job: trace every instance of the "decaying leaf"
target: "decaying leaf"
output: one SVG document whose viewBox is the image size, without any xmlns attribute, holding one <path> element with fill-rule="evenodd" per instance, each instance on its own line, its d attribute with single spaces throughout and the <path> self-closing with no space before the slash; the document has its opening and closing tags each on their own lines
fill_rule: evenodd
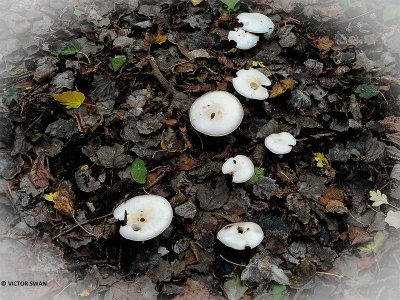
<svg viewBox="0 0 400 300">
<path fill-rule="evenodd" d="M 179 170 L 188 171 L 194 168 L 199 164 L 197 160 L 194 159 L 190 156 L 186 154 L 183 154 L 179 156 L 177 162 L 177 167 Z"/>
<path fill-rule="evenodd" d="M 244 295 L 248 288 L 242 283 L 239 277 L 234 277 L 224 282 L 223 287 L 224 291 L 226 295 L 229 300 L 238 300 Z"/>
<path fill-rule="evenodd" d="M 52 97 L 57 101 L 66 106 L 67 109 L 75 108 L 79 108 L 84 101 L 86 96 L 82 93 L 78 91 L 67 91 L 60 94 L 51 94 Z"/>
<path fill-rule="evenodd" d="M 254 67 L 257 67 L 266 68 L 266 64 L 265 66 L 264 62 L 255 60 L 253 60 L 251 64 L 253 68 Z"/>
<path fill-rule="evenodd" d="M 273 87 L 269 97 L 272 98 L 274 98 L 286 92 L 286 91 L 294 89 L 295 85 L 296 82 L 292 79 L 288 78 L 281 80 L 280 81 L 275 83 Z"/>
<path fill-rule="evenodd" d="M 323 205 L 324 206 L 326 211 L 328 212 L 339 213 L 343 213 L 347 212 L 347 208 L 344 206 L 345 198 L 345 193 L 343 189 L 334 187 L 332 188 L 328 188 L 325 193 L 319 200 L 319 204 Z"/>
<path fill-rule="evenodd" d="M 167 35 L 165 34 L 163 34 L 163 29 L 159 24 L 157 27 L 156 33 L 151 33 L 147 32 L 146 31 L 144 40 L 146 45 L 158 44 L 159 45 L 163 44 L 167 39 Z"/>
<path fill-rule="evenodd" d="M 175 300 L 187 300 L 200 299 L 202 300 L 211 299 L 211 296 L 209 291 L 201 282 L 193 280 L 189 278 L 185 284 L 185 288 L 184 293 L 173 298 Z"/>
<path fill-rule="evenodd" d="M 387 237 L 387 233 L 382 231 L 380 231 L 376 233 L 372 241 L 369 242 L 363 246 L 359 247 L 358 249 L 361 253 L 366 254 L 377 253 L 384 245 L 385 241 Z"/>
<path fill-rule="evenodd" d="M 330 165 L 329 161 L 323 153 L 315 153 L 315 158 L 314 158 L 317 163 L 317 167 L 321 168 L 330 167 Z"/>
<path fill-rule="evenodd" d="M 366 84 L 362 84 L 356 87 L 355 91 L 360 97 L 365 99 L 369 99 L 379 94 L 379 91 L 377 86 Z"/>
<path fill-rule="evenodd" d="M 385 219 L 385 222 L 389 225 L 398 229 L 400 228 L 400 211 L 389 210 Z"/>
<path fill-rule="evenodd" d="M 54 203 L 54 208 L 59 212 L 66 215 L 75 215 L 76 209 L 75 211 L 74 202 L 75 198 L 74 194 L 71 189 L 70 184 L 66 183 L 68 182 L 64 182 L 59 185 L 59 186 L 56 191 L 52 193 L 46 194 L 43 196 L 45 200 L 50 201 Z"/>
<path fill-rule="evenodd" d="M 377 207 L 383 204 L 388 204 L 387 196 L 380 191 L 381 190 L 378 190 L 374 191 L 370 191 L 369 193 L 371 202 L 372 200 L 373 202 L 372 206 Z"/>
<path fill-rule="evenodd" d="M 45 160 L 45 156 L 41 153 L 33 163 L 32 168 L 29 174 L 29 178 L 33 185 L 37 188 L 47 188 L 49 184 L 49 179 L 50 181 L 54 181 L 56 180 L 44 164 Z"/>
<path fill-rule="evenodd" d="M 317 48 L 321 51 L 329 51 L 333 45 L 335 43 L 328 37 L 330 36 L 322 36 L 324 37 L 319 37 L 315 40 L 315 44 Z"/>
<path fill-rule="evenodd" d="M 191 0 L 192 4 L 195 6 L 196 6 L 202 3 L 204 1 L 202 0 Z"/>
</svg>

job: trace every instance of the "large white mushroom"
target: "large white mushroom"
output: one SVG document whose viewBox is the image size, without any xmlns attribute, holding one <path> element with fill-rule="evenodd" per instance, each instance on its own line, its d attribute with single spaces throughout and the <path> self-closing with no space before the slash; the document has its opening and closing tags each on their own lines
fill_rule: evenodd
<svg viewBox="0 0 400 300">
<path fill-rule="evenodd" d="M 232 176 L 232 182 L 237 183 L 242 183 L 247 181 L 253 176 L 254 172 L 254 166 L 251 160 L 247 157 L 243 155 L 237 155 L 236 157 L 230 158 L 223 164 L 222 169 L 223 174 L 231 174 Z"/>
<path fill-rule="evenodd" d="M 135 241 L 143 241 L 151 239 L 162 233 L 170 224 L 172 220 L 173 214 L 172 208 L 168 200 L 160 196 L 154 195 L 140 195 L 132 198 L 128 200 L 116 207 L 113 213 L 115 218 L 122 221 L 126 220 L 126 224 L 120 228 L 119 232 L 124 238 Z"/>
<path fill-rule="evenodd" d="M 225 245 L 234 249 L 239 250 L 243 250 L 247 247 L 254 248 L 260 244 L 264 238 L 264 234 L 261 228 L 258 224 L 251 222 L 239 222 L 227 225 L 220 230 L 217 234 L 217 239 L 221 241 Z"/>
<path fill-rule="evenodd" d="M 287 132 L 280 132 L 282 133 L 278 133 L 272 134 L 266 137 L 265 141 L 265 145 L 272 153 L 277 154 L 286 154 L 292 151 L 292 147 L 296 145 L 296 140 L 293 135 Z"/>
<path fill-rule="evenodd" d="M 248 32 L 255 33 L 266 33 L 270 35 L 271 35 L 274 29 L 274 25 L 271 19 L 268 17 L 260 13 L 241 13 L 237 16 L 238 22 L 239 22 L 243 24 L 242 29 Z"/>
<path fill-rule="evenodd" d="M 195 100 L 190 109 L 189 116 L 191 124 L 197 131 L 210 136 L 224 136 L 234 131 L 240 124 L 243 118 L 244 113 L 243 108 L 239 100 L 233 95 L 224 91 L 213 91 L 205 94 Z"/>
<path fill-rule="evenodd" d="M 233 31 L 229 31 L 228 36 L 228 40 L 230 41 L 232 40 L 236 42 L 236 48 L 244 50 L 248 50 L 256 45 L 259 39 L 259 36 L 255 35 L 244 30 L 240 28 L 235 28 L 235 30 Z"/>
<path fill-rule="evenodd" d="M 263 100 L 267 99 L 269 95 L 267 89 L 263 86 L 270 86 L 271 82 L 266 75 L 256 69 L 251 68 L 247 70 L 244 69 L 240 70 L 236 73 L 237 77 L 232 79 L 232 82 L 235 89 L 241 95 L 250 99 Z"/>
</svg>

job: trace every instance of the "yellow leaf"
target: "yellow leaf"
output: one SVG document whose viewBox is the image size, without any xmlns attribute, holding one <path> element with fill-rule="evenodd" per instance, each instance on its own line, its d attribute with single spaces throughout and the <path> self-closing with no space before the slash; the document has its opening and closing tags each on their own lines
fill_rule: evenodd
<svg viewBox="0 0 400 300">
<path fill-rule="evenodd" d="M 274 98 L 284 93 L 288 90 L 292 90 L 295 86 L 295 82 L 294 80 L 289 78 L 290 79 L 285 79 L 278 81 L 280 82 L 275 83 L 273 87 L 269 97 L 272 98 Z"/>
<path fill-rule="evenodd" d="M 54 199 L 57 197 L 58 193 L 56 192 L 52 193 L 46 194 L 43 196 L 45 200 L 49 201 L 54 202 Z"/>
<path fill-rule="evenodd" d="M 167 35 L 164 35 L 163 32 L 162 27 L 159 25 L 158 24 L 157 30 L 156 37 L 155 35 L 154 43 L 159 44 L 159 45 L 164 43 L 167 39 Z"/>
<path fill-rule="evenodd" d="M 203 0 L 191 0 L 192 4 L 195 6 L 196 6 L 203 2 Z"/>
<path fill-rule="evenodd" d="M 328 160 L 323 153 L 315 153 L 315 158 L 314 158 L 317 163 L 317 167 L 322 168 L 329 168 L 330 166 L 330 164 Z"/>
<path fill-rule="evenodd" d="M 68 215 L 74 215 L 75 213 L 74 201 L 75 199 L 74 195 L 70 188 L 68 184 L 64 183 L 61 183 L 55 192 L 44 195 L 44 199 L 48 201 L 52 201 L 54 204 L 54 209 L 55 209 L 61 213 Z"/>
<path fill-rule="evenodd" d="M 262 61 L 258 61 L 254 60 L 253 62 L 252 60 L 252 67 L 257 67 L 266 68 L 266 66 Z"/>
<path fill-rule="evenodd" d="M 67 109 L 75 108 L 79 108 L 85 99 L 85 95 L 82 93 L 78 91 L 67 91 L 60 94 L 51 94 L 52 97 L 63 105 L 65 105 Z"/>
</svg>

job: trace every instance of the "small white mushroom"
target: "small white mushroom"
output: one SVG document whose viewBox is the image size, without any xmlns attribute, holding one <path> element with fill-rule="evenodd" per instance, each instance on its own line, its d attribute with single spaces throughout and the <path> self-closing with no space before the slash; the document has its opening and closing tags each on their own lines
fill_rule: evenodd
<svg viewBox="0 0 400 300">
<path fill-rule="evenodd" d="M 242 29 L 249 32 L 254 33 L 266 33 L 270 35 L 271 35 L 274 29 L 274 25 L 271 19 L 268 17 L 260 13 L 241 13 L 237 16 L 238 22 L 239 22 L 243 24 L 243 25 Z"/>
<path fill-rule="evenodd" d="M 232 40 L 236 42 L 236 48 L 244 50 L 248 50 L 256 45 L 260 37 L 251 33 L 247 32 L 240 28 L 235 28 L 235 30 L 233 31 L 229 31 L 228 36 L 228 40 L 230 41 Z"/>
<path fill-rule="evenodd" d="M 126 224 L 120 228 L 119 232 L 124 238 L 135 241 L 143 241 L 151 239 L 162 233 L 170 224 L 172 220 L 173 214 L 172 208 L 168 200 L 160 196 L 154 195 L 140 195 L 132 198 L 128 200 L 116 207 L 113 213 L 115 218 L 122 221 L 126 219 Z"/>
<path fill-rule="evenodd" d="M 237 155 L 236 157 L 230 158 L 223 164 L 222 169 L 223 174 L 230 174 L 234 177 L 232 177 L 232 182 L 237 183 L 242 183 L 247 181 L 253 176 L 254 172 L 254 166 L 251 160 L 247 157 L 243 155 Z"/>
<path fill-rule="evenodd" d="M 232 79 L 232 82 L 235 89 L 241 95 L 250 99 L 263 100 L 267 99 L 269 95 L 267 89 L 263 86 L 271 86 L 271 81 L 263 73 L 255 69 L 251 68 L 247 70 L 244 69 L 240 70 L 236 73 L 237 77 Z"/>
<path fill-rule="evenodd" d="M 189 116 L 191 124 L 197 131 L 210 136 L 224 136 L 234 131 L 240 124 L 243 118 L 244 113 L 243 108 L 239 100 L 233 95 L 224 91 L 213 91 L 205 94 L 195 100 L 190 109 Z"/>
<path fill-rule="evenodd" d="M 277 154 L 286 154 L 292 151 L 292 147 L 296 145 L 296 139 L 290 133 L 286 132 L 280 132 L 282 133 L 277 133 L 269 135 L 265 140 L 265 145 L 272 153 Z"/>
<path fill-rule="evenodd" d="M 221 241 L 225 245 L 234 249 L 239 250 L 243 250 L 247 247 L 254 248 L 260 244 L 264 238 L 264 234 L 261 228 L 258 224 L 251 222 L 239 222 L 227 225 L 220 230 L 217 235 L 217 239 Z"/>
</svg>

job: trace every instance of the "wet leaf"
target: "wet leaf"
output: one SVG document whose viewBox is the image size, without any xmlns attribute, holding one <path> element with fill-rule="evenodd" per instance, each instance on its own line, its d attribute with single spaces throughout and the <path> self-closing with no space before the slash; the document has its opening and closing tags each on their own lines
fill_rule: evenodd
<svg viewBox="0 0 400 300">
<path fill-rule="evenodd" d="M 355 91 L 361 98 L 368 99 L 375 96 L 379 94 L 379 91 L 377 86 L 366 84 L 362 84 L 356 87 Z"/>
<path fill-rule="evenodd" d="M 161 45 L 162 44 L 167 40 L 167 35 L 165 34 L 163 34 L 163 28 L 159 25 L 158 24 L 157 30 L 156 37 L 155 35 L 154 43 Z"/>
<path fill-rule="evenodd" d="M 147 169 L 144 161 L 138 158 L 136 158 L 132 163 L 131 167 L 131 171 L 130 171 L 132 179 L 136 182 L 142 184 L 144 184 L 146 181 Z"/>
<path fill-rule="evenodd" d="M 185 287 L 184 293 L 173 298 L 175 300 L 187 300 L 200 299 L 202 300 L 211 299 L 211 296 L 209 291 L 206 286 L 204 286 L 201 282 L 193 280 L 189 278 L 184 285 Z"/>
<path fill-rule="evenodd" d="M 398 229 L 400 228 L 400 211 L 389 210 L 385 219 L 385 222 L 389 225 Z"/>
<path fill-rule="evenodd" d="M 43 134 L 41 133 L 37 133 L 35 134 L 34 134 L 30 141 L 33 143 L 38 141 L 38 140 L 42 138 Z"/>
<path fill-rule="evenodd" d="M 329 37 L 330 36 L 325 36 L 321 37 L 318 37 L 315 41 L 316 47 L 321 51 L 326 51 L 330 50 L 334 43 Z"/>
<path fill-rule="evenodd" d="M 271 289 L 266 289 L 254 297 L 254 300 L 263 300 L 267 299 L 276 300 L 280 300 L 284 299 L 284 293 L 286 290 L 286 286 L 284 285 L 278 284 L 274 284 Z"/>
<path fill-rule="evenodd" d="M 49 180 L 53 181 L 57 180 L 55 178 L 44 164 L 45 160 L 45 156 L 42 154 L 37 157 L 37 158 L 33 163 L 31 170 L 29 174 L 29 178 L 30 180 L 36 188 L 47 188 L 49 184 Z"/>
<path fill-rule="evenodd" d="M 113 146 L 103 146 L 98 149 L 96 153 L 100 163 L 105 167 L 108 168 L 120 168 L 124 167 L 129 163 L 132 161 L 132 157 L 129 155 L 125 155 L 124 152 L 124 148 L 122 145 L 118 144 L 114 144 Z"/>
<path fill-rule="evenodd" d="M 73 41 L 69 43 L 67 47 L 58 52 L 57 53 L 57 54 L 64 55 L 74 55 L 78 53 L 82 48 L 82 47 L 78 41 Z"/>
<path fill-rule="evenodd" d="M 359 247 L 358 249 L 361 253 L 366 254 L 377 253 L 384 245 L 387 235 L 385 232 L 381 231 L 380 231 L 376 233 L 372 241 L 369 242 L 363 246 Z"/>
<path fill-rule="evenodd" d="M 116 72 L 121 69 L 122 66 L 126 63 L 127 59 L 128 58 L 124 55 L 118 55 L 111 58 L 111 64 L 114 72 Z"/>
<path fill-rule="evenodd" d="M 114 300 L 118 299 L 123 300 L 123 299 L 127 300 L 132 299 L 144 300 L 157 299 L 158 292 L 156 290 L 156 285 L 151 281 L 149 277 L 145 276 L 141 276 L 136 278 L 132 281 L 119 281 L 113 284 L 105 294 L 104 296 L 104 300 Z"/>
<path fill-rule="evenodd" d="M 54 208 L 59 212 L 66 215 L 74 215 L 76 211 L 74 205 L 75 196 L 71 189 L 69 184 L 65 182 L 64 182 L 59 185 L 59 186 L 56 191 L 52 193 L 46 194 L 43 196 L 45 200 L 50 201 L 54 203 Z"/>
<path fill-rule="evenodd" d="M 228 11 L 236 11 L 238 10 L 240 5 L 239 4 L 240 0 L 220 0 L 226 7 Z"/>
<path fill-rule="evenodd" d="M 265 176 L 265 170 L 266 169 L 262 168 L 255 167 L 253 176 L 249 179 L 248 183 L 250 184 L 254 184 L 258 182 L 261 178 Z"/>
<path fill-rule="evenodd" d="M 196 6 L 202 3 L 204 1 L 202 0 L 191 0 L 192 4 L 195 6 Z"/>
<path fill-rule="evenodd" d="M 274 98 L 286 92 L 286 91 L 294 89 L 295 85 L 295 81 L 292 79 L 288 78 L 286 79 L 280 80 L 279 82 L 275 83 L 270 94 L 270 98 Z"/>
<path fill-rule="evenodd" d="M 370 191 L 369 193 L 371 202 L 372 200 L 373 202 L 372 206 L 377 207 L 383 204 L 388 204 L 387 196 L 380 191 L 381 190 L 378 190 L 374 191 Z"/>
<path fill-rule="evenodd" d="M 223 287 L 224 290 L 226 295 L 229 300 L 238 300 L 244 295 L 248 288 L 242 283 L 239 277 L 235 277 L 233 278 L 228 280 L 224 282 Z"/>
<path fill-rule="evenodd" d="M 347 212 L 347 208 L 344 205 L 345 197 L 345 193 L 343 189 L 334 187 L 332 188 L 328 188 L 325 193 L 319 200 L 319 204 L 320 204 L 324 206 L 326 211 L 328 212 L 337 213 L 343 213 Z"/>
<path fill-rule="evenodd" d="M 317 163 L 317 167 L 321 168 L 330 167 L 330 164 L 328 160 L 324 154 L 322 153 L 314 153 L 315 157 L 316 158 L 314 158 Z"/>
<path fill-rule="evenodd" d="M 67 109 L 75 108 L 79 108 L 84 101 L 86 96 L 82 93 L 78 91 L 67 91 L 60 94 L 51 94 L 52 97 L 57 101 L 66 106 Z"/>
</svg>

